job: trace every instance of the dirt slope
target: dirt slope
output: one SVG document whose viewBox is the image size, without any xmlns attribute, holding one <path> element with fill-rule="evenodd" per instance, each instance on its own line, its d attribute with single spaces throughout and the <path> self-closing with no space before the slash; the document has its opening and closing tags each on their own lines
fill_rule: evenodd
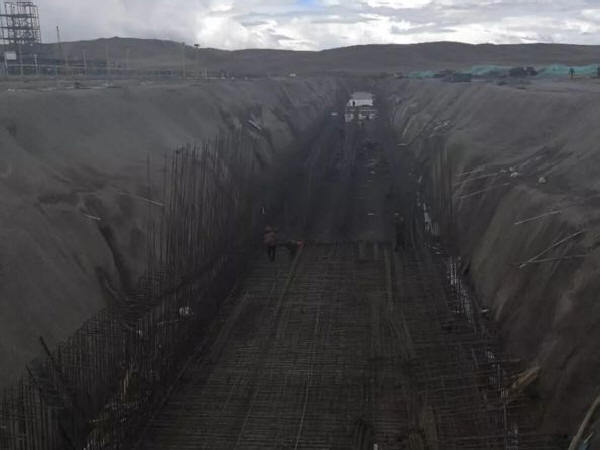
<svg viewBox="0 0 600 450">
<path fill-rule="evenodd" d="M 436 156 L 445 146 L 449 156 L 453 190 L 452 195 L 465 271 L 473 281 L 480 297 L 491 310 L 509 350 L 531 367 L 541 366 L 541 376 L 530 395 L 539 397 L 543 425 L 547 432 L 574 433 L 600 388 L 600 357 L 597 344 L 600 340 L 600 305 L 597 300 L 600 232 L 600 130 L 595 124 L 600 105 L 600 85 L 592 82 L 533 84 L 517 88 L 490 84 L 448 84 L 431 82 L 391 82 L 384 87 L 393 113 L 392 121 L 397 131 L 397 152 L 412 151 L 418 155 L 426 178 Z M 518 266 L 539 254 L 535 263 Z M 571 259 L 554 259 L 575 256 Z"/>
<path fill-rule="evenodd" d="M 296 81 L 218 82 L 202 85 L 147 85 L 108 89 L 46 90 L 10 90 L 0 94 L 0 293 L 0 385 L 21 371 L 23 365 L 42 351 L 38 336 L 43 336 L 50 346 L 69 335 L 86 319 L 110 301 L 106 288 L 121 292 L 134 283 L 144 265 L 144 219 L 149 205 L 140 197 L 148 197 L 146 160 L 150 157 L 154 185 L 158 180 L 163 156 L 178 146 L 214 136 L 220 131 L 245 126 L 252 120 L 254 131 L 263 144 L 262 161 L 268 165 L 275 155 L 284 151 L 335 103 L 338 84 L 330 79 Z"/>
</svg>

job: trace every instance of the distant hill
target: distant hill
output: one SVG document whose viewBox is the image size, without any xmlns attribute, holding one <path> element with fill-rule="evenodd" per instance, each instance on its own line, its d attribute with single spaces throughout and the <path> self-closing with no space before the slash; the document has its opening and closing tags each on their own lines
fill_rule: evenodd
<svg viewBox="0 0 600 450">
<path fill-rule="evenodd" d="M 600 63 L 600 46 L 588 46 L 557 44 L 494 45 L 490 44 L 475 45 L 450 42 L 438 42 L 408 45 L 371 45 L 347 47 L 314 52 L 256 49 L 231 51 L 185 46 L 186 65 L 214 71 L 223 71 L 239 74 L 255 75 L 296 73 L 301 74 L 328 73 L 334 72 L 373 73 L 385 72 L 390 73 L 423 70 L 459 69 L 481 64 L 514 65 L 544 65 L 558 63 L 569 65 L 584 65 Z M 71 61 L 80 61 L 84 51 L 88 60 L 105 63 L 107 55 L 113 64 L 141 68 L 170 66 L 179 68 L 182 64 L 183 44 L 170 41 L 124 38 L 115 38 L 63 43 L 63 51 Z M 44 44 L 39 50 L 40 55 L 46 58 L 61 58 L 57 44 Z"/>
</svg>

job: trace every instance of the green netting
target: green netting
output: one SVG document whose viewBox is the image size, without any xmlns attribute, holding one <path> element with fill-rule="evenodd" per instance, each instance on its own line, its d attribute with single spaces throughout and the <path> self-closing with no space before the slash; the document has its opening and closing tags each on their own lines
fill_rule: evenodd
<svg viewBox="0 0 600 450">
<path fill-rule="evenodd" d="M 483 76 L 500 73 L 507 74 L 511 67 L 504 66 L 494 65 L 478 65 L 473 67 L 469 70 L 465 72 L 470 73 L 475 76 Z"/>
<path fill-rule="evenodd" d="M 470 74 L 476 77 L 487 77 L 508 76 L 510 71 L 515 66 L 485 65 L 477 65 L 465 70 L 459 72 L 465 74 Z M 553 64 L 546 66 L 537 66 L 535 68 L 538 73 L 537 77 L 548 78 L 569 77 L 571 66 L 560 64 Z M 594 65 L 578 66 L 572 66 L 575 71 L 575 75 L 580 76 L 596 76 L 598 72 L 598 65 Z M 432 71 L 416 71 L 408 74 L 407 77 L 414 79 L 423 79 L 434 78 L 436 73 Z"/>
<path fill-rule="evenodd" d="M 547 66 L 538 68 L 539 76 L 544 77 L 560 77 L 569 76 L 571 67 L 566 65 L 558 64 L 555 64 Z M 584 66 L 572 66 L 574 70 L 576 75 L 585 76 L 593 76 L 597 74 L 598 65 L 588 65 Z"/>
<path fill-rule="evenodd" d="M 553 65 L 535 67 L 538 73 L 538 77 L 552 78 L 553 77 L 566 77 L 570 75 L 571 66 L 560 64 L 551 64 Z M 471 69 L 466 72 L 476 76 L 508 75 L 512 67 L 495 65 L 479 65 L 471 67 Z M 573 66 L 576 75 L 581 76 L 597 76 L 598 65 L 577 66 Z"/>
<path fill-rule="evenodd" d="M 435 72 L 431 71 L 421 71 L 417 72 L 412 72 L 407 75 L 408 78 L 424 79 L 427 78 L 433 78 L 435 74 Z"/>
</svg>

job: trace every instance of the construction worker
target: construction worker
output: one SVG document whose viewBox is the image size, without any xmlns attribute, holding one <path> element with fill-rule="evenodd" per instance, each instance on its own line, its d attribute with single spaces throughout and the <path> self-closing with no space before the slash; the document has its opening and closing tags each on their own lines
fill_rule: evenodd
<svg viewBox="0 0 600 450">
<path fill-rule="evenodd" d="M 286 242 L 285 247 L 289 250 L 290 260 L 294 259 L 299 249 L 303 246 L 303 242 L 301 241 L 290 240 Z"/>
<path fill-rule="evenodd" d="M 395 213 L 394 216 L 395 241 L 395 246 L 394 251 L 397 252 L 401 249 L 404 250 L 405 248 L 405 222 L 404 218 L 399 213 Z"/>
<path fill-rule="evenodd" d="M 264 238 L 263 242 L 267 249 L 267 253 L 268 257 L 271 262 L 275 261 L 276 251 L 276 230 L 270 226 L 266 226 L 264 233 Z"/>
</svg>

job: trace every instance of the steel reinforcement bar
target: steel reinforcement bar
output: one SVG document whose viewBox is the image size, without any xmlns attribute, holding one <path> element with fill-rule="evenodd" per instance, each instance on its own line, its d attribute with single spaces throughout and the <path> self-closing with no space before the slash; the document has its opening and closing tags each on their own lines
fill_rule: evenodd
<svg viewBox="0 0 600 450">
<path fill-rule="evenodd" d="M 19 381 L 3 391 L 0 400 L 0 448 L 26 450 L 125 448 L 137 427 L 145 421 L 153 405 L 161 401 L 183 361 L 188 356 L 189 344 L 205 327 L 218 299 L 231 289 L 248 248 L 262 225 L 254 208 L 256 191 L 250 180 L 256 171 L 257 142 L 245 132 L 221 136 L 202 145 L 182 147 L 165 159 L 163 189 L 149 189 L 148 197 L 163 208 L 148 209 L 147 270 L 135 289 L 115 297 L 115 305 L 100 312 L 90 319 L 72 336 L 52 351 L 40 337 L 46 357 L 32 362 Z"/>
</svg>

